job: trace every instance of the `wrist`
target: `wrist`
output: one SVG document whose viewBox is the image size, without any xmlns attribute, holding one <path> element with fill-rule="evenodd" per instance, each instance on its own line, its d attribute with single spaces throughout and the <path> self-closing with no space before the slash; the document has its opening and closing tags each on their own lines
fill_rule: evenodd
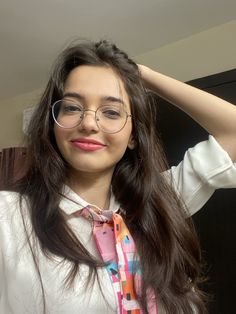
<svg viewBox="0 0 236 314">
<path fill-rule="evenodd" d="M 140 72 L 143 79 L 146 80 L 147 77 L 148 79 L 148 75 L 152 70 L 148 67 L 144 65 L 138 65 L 139 69 Z"/>
<path fill-rule="evenodd" d="M 152 79 L 152 74 L 154 71 L 150 68 L 146 66 L 143 65 L 139 65 L 139 70 L 143 81 L 148 88 L 152 81 L 152 80 L 151 77 Z"/>
</svg>

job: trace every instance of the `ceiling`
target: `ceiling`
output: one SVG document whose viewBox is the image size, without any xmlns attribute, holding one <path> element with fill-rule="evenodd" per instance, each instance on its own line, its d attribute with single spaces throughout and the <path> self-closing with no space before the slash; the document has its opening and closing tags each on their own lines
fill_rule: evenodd
<svg viewBox="0 0 236 314">
<path fill-rule="evenodd" d="M 1 72 L 0 81 L 0 99 L 8 98 L 37 89 L 45 85 L 51 63 L 59 51 L 72 40 L 79 37 L 97 40 L 96 39 L 105 38 L 110 39 L 132 56 L 138 55 L 191 35 L 230 21 L 236 18 L 236 0 L 125 0 L 44 0 L 1 0 L 0 7 L 0 41 L 1 49 L 0 68 Z"/>
</svg>

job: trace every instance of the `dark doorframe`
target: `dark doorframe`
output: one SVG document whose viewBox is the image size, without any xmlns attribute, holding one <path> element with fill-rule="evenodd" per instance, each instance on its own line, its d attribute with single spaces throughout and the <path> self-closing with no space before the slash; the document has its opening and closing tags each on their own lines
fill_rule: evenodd
<svg viewBox="0 0 236 314">
<path fill-rule="evenodd" d="M 206 205 L 197 213 L 193 217 L 197 229 L 199 234 L 203 252 L 207 265 L 206 274 L 209 278 L 208 282 L 203 286 L 204 290 L 211 294 L 212 300 L 209 304 L 209 312 L 212 314 L 221 314 L 236 313 L 235 290 L 236 292 L 236 193 L 235 189 L 229 189 L 223 190 L 221 189 L 216 191 Z M 199 142 L 208 138 L 207 132 L 188 116 L 180 110 L 162 99 L 158 99 L 159 107 L 159 119 L 158 128 L 161 134 L 168 160 L 171 165 L 175 165 L 182 160 L 185 151 Z M 236 69 L 198 79 L 188 82 L 189 84 L 202 89 L 231 102 L 236 104 Z"/>
</svg>

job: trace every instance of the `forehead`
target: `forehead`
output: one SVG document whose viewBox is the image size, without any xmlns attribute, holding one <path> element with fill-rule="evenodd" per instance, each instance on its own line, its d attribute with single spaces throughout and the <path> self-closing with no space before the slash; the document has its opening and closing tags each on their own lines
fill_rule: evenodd
<svg viewBox="0 0 236 314">
<path fill-rule="evenodd" d="M 87 65 L 83 65 L 73 69 L 68 76 L 66 82 L 65 81 L 64 93 L 71 92 L 78 93 L 82 95 L 86 98 L 99 98 L 112 96 L 113 97 L 122 98 L 125 103 L 129 104 L 129 98 L 124 86 L 124 84 L 120 77 L 116 74 L 112 68 L 108 67 L 96 66 Z"/>
</svg>

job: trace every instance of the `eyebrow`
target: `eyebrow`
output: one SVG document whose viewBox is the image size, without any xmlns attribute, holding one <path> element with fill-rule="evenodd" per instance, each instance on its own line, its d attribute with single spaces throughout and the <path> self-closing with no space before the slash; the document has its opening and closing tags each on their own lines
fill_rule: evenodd
<svg viewBox="0 0 236 314">
<path fill-rule="evenodd" d="M 112 96 L 102 96 L 102 101 L 111 102 L 121 103 L 121 104 L 125 105 L 124 101 L 120 98 Z M 76 99 L 84 101 L 85 99 L 86 98 L 82 95 L 78 93 L 74 92 L 68 92 L 63 95 L 63 98 L 68 97 L 76 98 Z"/>
</svg>

